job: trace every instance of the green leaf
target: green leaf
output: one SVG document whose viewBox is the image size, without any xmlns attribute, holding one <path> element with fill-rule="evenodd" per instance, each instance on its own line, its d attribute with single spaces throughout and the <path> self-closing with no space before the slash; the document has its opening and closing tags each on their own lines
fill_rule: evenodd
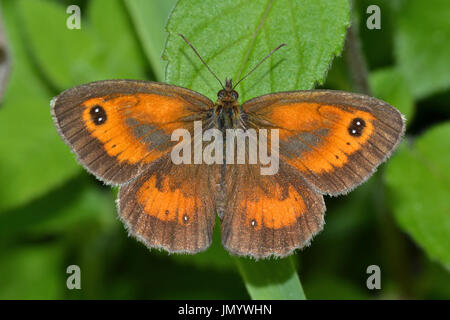
<svg viewBox="0 0 450 320">
<path fill-rule="evenodd" d="M 448 40 L 450 37 L 450 2 L 446 0 L 431 0 L 427 1 L 415 0 L 402 2 L 398 7 L 396 13 L 396 19 L 398 24 L 394 42 L 395 46 L 395 54 L 399 69 L 407 82 L 415 97 L 421 98 L 446 89 L 450 88 L 450 58 L 450 43 Z"/>
<path fill-rule="evenodd" d="M 152 69 L 158 81 L 164 81 L 164 66 L 161 57 L 166 40 L 167 33 L 163 31 L 166 25 L 170 11 L 176 2 L 176 0 L 153 1 L 143 0 L 126 0 L 125 3 L 129 11 L 147 57 L 152 67 Z"/>
<path fill-rule="evenodd" d="M 145 61 L 140 53 L 138 45 L 122 5 L 118 0 L 103 0 L 91 2 L 86 19 L 84 8 L 81 9 L 81 29 L 67 29 L 66 22 L 69 16 L 66 12 L 66 7 L 53 1 L 37 0 L 20 0 L 18 2 L 23 23 L 26 39 L 30 46 L 33 55 L 42 73 L 59 89 L 65 89 L 74 85 L 98 80 L 118 78 L 145 78 Z"/>
<path fill-rule="evenodd" d="M 371 198 L 374 192 L 375 179 L 371 178 L 349 194 L 344 197 L 340 197 L 333 202 L 331 199 L 327 200 L 326 225 L 326 229 L 320 236 L 323 241 L 327 241 L 327 246 L 331 246 L 343 241 L 351 236 L 355 236 L 354 230 L 362 229 L 369 223 L 371 223 L 371 216 L 370 212 L 371 202 Z M 329 255 L 331 256 L 335 256 L 334 252 Z"/>
<path fill-rule="evenodd" d="M 48 79 L 50 79 L 53 85 L 59 88 L 66 88 L 71 86 L 78 80 L 80 83 L 92 80 L 98 75 L 97 70 L 97 66 L 91 63 L 92 59 L 96 54 L 96 47 L 95 40 L 91 33 L 86 32 L 87 29 L 82 22 L 80 30 L 69 30 L 66 26 L 66 20 L 69 16 L 66 12 L 66 8 L 62 5 L 53 2 L 41 0 L 32 1 L 28 0 L 19 0 L 17 3 L 20 10 L 22 30 L 23 30 L 28 44 L 29 45 L 39 67 Z M 58 45 L 56 50 L 55 42 Z"/>
<path fill-rule="evenodd" d="M 374 96 L 387 102 L 398 109 L 406 118 L 411 123 L 414 113 L 414 99 L 411 92 L 402 75 L 395 68 L 384 68 L 371 73 L 369 80 Z"/>
<path fill-rule="evenodd" d="M 449 166 L 450 160 L 450 122 L 446 122 L 427 131 L 424 135 L 417 139 L 413 145 L 403 143 L 396 154 L 388 164 L 386 172 L 386 180 L 390 193 L 390 203 L 397 221 L 401 228 L 409 234 L 419 246 L 423 248 L 431 259 L 438 261 L 450 269 L 450 205 L 448 200 L 450 196 L 450 170 Z"/>
<path fill-rule="evenodd" d="M 220 85 L 201 63 L 192 50 L 177 34 L 182 33 L 190 40 L 211 68 L 222 81 L 227 77 L 232 77 L 235 81 L 256 65 L 260 60 L 281 43 L 287 44 L 262 65 L 246 80 L 238 88 L 242 101 L 267 93 L 290 90 L 311 89 L 317 83 L 323 83 L 326 73 L 333 57 L 341 52 L 349 19 L 349 2 L 345 0 L 304 0 L 300 1 L 282 0 L 277 1 L 257 0 L 253 1 L 233 0 L 217 1 L 207 0 L 180 0 L 171 14 L 168 25 L 169 36 L 163 57 L 168 61 L 166 72 L 167 82 L 193 89 L 215 100 Z"/>
<path fill-rule="evenodd" d="M 0 155 L 0 212 L 25 203 L 44 194 L 78 172 L 80 168 L 58 135 L 50 117 L 49 102 L 52 95 L 34 72 L 23 46 L 22 39 L 17 26 L 20 25 L 16 15 L 16 2 L 4 2 L 2 6 L 5 20 L 5 29 L 10 41 L 13 64 L 11 78 L 0 113 L 0 149 L 4 151 Z"/>
<path fill-rule="evenodd" d="M 291 258 L 276 260 L 255 261 L 244 258 L 235 258 L 238 267 L 245 282 L 246 287 L 252 299 L 257 300 L 263 300 L 267 299 L 278 300 L 304 300 L 306 299 L 295 267 Z"/>
<path fill-rule="evenodd" d="M 62 265 L 62 248 L 54 245 L 32 245 L 16 248 L 7 252 L 2 252 L 0 256 L 0 275 L 8 275 L 0 277 L 0 299 L 60 299 L 66 287 L 66 275 L 65 270 Z"/>
</svg>

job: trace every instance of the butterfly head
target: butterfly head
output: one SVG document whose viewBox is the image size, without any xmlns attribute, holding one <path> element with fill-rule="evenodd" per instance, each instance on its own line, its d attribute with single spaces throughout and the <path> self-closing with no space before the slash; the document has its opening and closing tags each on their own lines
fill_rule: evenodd
<svg viewBox="0 0 450 320">
<path fill-rule="evenodd" d="M 226 79 L 224 88 L 219 91 L 218 94 L 218 100 L 217 104 L 219 104 L 225 107 L 227 106 L 231 107 L 236 104 L 239 96 L 237 92 L 233 89 L 232 80 L 233 79 Z"/>
</svg>

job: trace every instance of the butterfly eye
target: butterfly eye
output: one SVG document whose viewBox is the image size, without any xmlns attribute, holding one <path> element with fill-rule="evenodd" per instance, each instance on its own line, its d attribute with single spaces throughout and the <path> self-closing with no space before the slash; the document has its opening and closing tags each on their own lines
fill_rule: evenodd
<svg viewBox="0 0 450 320">
<path fill-rule="evenodd" d="M 238 91 L 233 90 L 231 93 L 234 99 L 237 100 L 239 96 L 237 92 Z"/>
<path fill-rule="evenodd" d="M 225 89 L 224 91 L 223 89 L 219 91 L 218 94 L 218 98 L 220 99 L 224 98 L 225 94 L 226 94 Z"/>
<path fill-rule="evenodd" d="M 104 108 L 98 105 L 94 105 L 90 110 L 90 113 L 91 119 L 94 123 L 96 125 L 100 125 L 106 122 L 107 118 L 106 112 Z"/>
</svg>

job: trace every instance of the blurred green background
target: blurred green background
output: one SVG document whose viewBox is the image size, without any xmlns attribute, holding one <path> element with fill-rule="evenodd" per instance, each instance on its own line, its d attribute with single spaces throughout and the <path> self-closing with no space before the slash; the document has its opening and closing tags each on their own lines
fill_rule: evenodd
<svg viewBox="0 0 450 320">
<path fill-rule="evenodd" d="M 88 1 L 2 0 L 1 5 L 3 27 L 9 55 L 0 54 L 0 71 L 10 62 L 11 72 L 0 106 L 0 299 L 200 299 L 299 298 L 300 282 L 308 299 L 450 299 L 450 2 L 445 0 L 354 1 L 353 19 L 368 72 L 368 81 L 372 94 L 399 108 L 408 120 L 406 136 L 398 151 L 369 181 L 348 195 L 335 198 L 326 197 L 326 227 L 308 247 L 288 259 L 259 262 L 231 257 L 221 246 L 218 228 L 211 249 L 193 256 L 173 255 L 149 249 L 128 236 L 117 216 L 115 205 L 116 190 L 103 185 L 76 163 L 74 156 L 58 135 L 50 117 L 49 100 L 64 89 L 95 80 L 125 78 L 164 81 L 166 61 L 161 59 L 167 37 L 166 24 L 176 0 L 92 0 Z M 347 1 L 307 0 L 293 1 L 295 7 L 287 10 L 303 13 L 281 24 L 273 22 L 285 7 L 275 0 L 264 31 L 268 42 L 277 43 L 282 34 L 299 34 L 296 45 L 288 43 L 291 48 L 276 59 L 297 59 L 284 73 L 265 75 L 264 68 L 242 87 L 245 97 L 271 92 L 297 73 L 301 80 L 291 89 L 306 89 L 316 83 L 317 87 L 356 91 L 350 72 L 355 57 L 342 46 L 350 13 Z M 185 33 L 209 61 L 218 40 L 224 45 L 243 30 L 252 33 L 241 25 L 265 8 L 270 1 L 234 1 L 232 11 L 227 8 L 231 1 L 180 1 L 173 14 L 167 30 Z M 218 89 L 213 79 L 193 78 L 188 65 L 175 75 L 176 69 L 185 64 L 177 54 L 178 40 L 169 38 L 164 56 L 169 62 L 166 81 L 194 88 L 210 96 Z M 220 52 L 209 62 L 223 79 L 229 69 L 242 46 L 233 42 L 229 52 Z M 381 7 L 381 30 L 370 30 L 366 27 L 367 7 L 373 3 Z M 81 30 L 66 29 L 67 7 L 76 3 L 81 9 Z M 368 290 L 366 267 L 375 264 L 381 267 L 381 290 Z M 70 264 L 81 267 L 81 290 L 68 290 L 66 269 Z M 250 61 L 257 60 L 266 49 L 257 39 Z M 215 16 L 229 21 L 229 26 L 210 19 Z M 318 26 L 308 30 L 309 19 L 314 19 Z M 271 77 L 271 87 L 264 87 L 267 77 Z M 263 84 L 251 88 L 257 80 Z M 189 29 L 196 23 L 203 27 Z"/>
</svg>

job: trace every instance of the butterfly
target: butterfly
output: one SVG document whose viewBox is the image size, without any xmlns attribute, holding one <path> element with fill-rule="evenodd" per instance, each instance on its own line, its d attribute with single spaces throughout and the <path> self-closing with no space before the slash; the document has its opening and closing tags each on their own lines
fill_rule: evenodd
<svg viewBox="0 0 450 320">
<path fill-rule="evenodd" d="M 325 208 L 323 195 L 339 195 L 347 193 L 370 177 L 378 166 L 389 157 L 402 138 L 405 128 L 405 119 L 399 111 L 385 102 L 366 95 L 330 90 L 314 90 L 270 93 L 239 104 L 233 81 L 227 79 L 214 102 L 201 94 L 186 88 L 157 82 L 128 80 L 109 80 L 90 83 L 66 90 L 52 100 L 51 111 L 55 126 L 62 138 L 75 154 L 78 160 L 88 171 L 107 184 L 120 186 L 117 200 L 119 215 L 130 234 L 150 248 L 163 249 L 171 253 L 195 253 L 205 250 L 210 246 L 216 217 L 220 218 L 222 244 L 232 254 L 257 258 L 284 257 L 309 244 L 312 237 L 323 229 Z M 274 175 L 262 175 L 258 164 L 202 163 L 176 164 L 172 161 L 171 152 L 177 143 L 171 138 L 174 130 L 182 128 L 194 136 L 194 122 L 200 122 L 204 131 L 212 128 L 224 132 L 228 129 L 255 130 L 279 130 L 279 169 Z M 203 62 L 201 57 L 189 41 L 181 35 Z M 278 49 L 281 45 L 264 58 L 257 66 Z"/>
</svg>

